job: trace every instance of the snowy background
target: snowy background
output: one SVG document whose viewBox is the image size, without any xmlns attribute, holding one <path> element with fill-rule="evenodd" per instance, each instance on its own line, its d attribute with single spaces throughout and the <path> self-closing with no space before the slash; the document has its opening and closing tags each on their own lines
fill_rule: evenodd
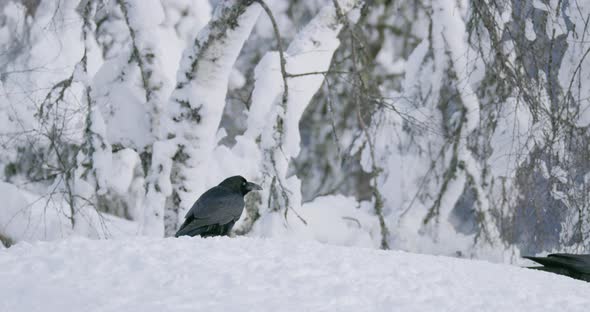
<svg viewBox="0 0 590 312">
<path fill-rule="evenodd" d="M 518 268 L 526 263 L 519 256 L 556 252 L 590 253 L 590 2 L 578 0 L 424 0 L 408 1 L 364 0 L 0 0 L 0 311 L 193 311 L 197 310 L 436 311 L 588 311 L 590 284 L 555 275 Z M 171 238 L 197 197 L 228 176 L 240 174 L 265 190 L 247 195 L 245 209 L 230 238 Z"/>
<path fill-rule="evenodd" d="M 106 241 L 91 241 L 79 238 L 52 243 L 20 243 L 10 248 L 10 252 L 0 252 L 0 268 L 8 267 L 12 270 L 0 270 L 0 310 L 20 312 L 99 311 L 105 312 L 138 311 L 369 311 L 555 311 L 588 312 L 590 284 L 559 275 L 486 262 L 392 251 L 330 246 L 314 242 L 301 242 L 278 238 L 268 239 L 219 237 L 206 239 L 182 237 L 178 239 L 137 238 Z"/>
<path fill-rule="evenodd" d="M 55 241 L 74 236 L 99 239 L 172 236 L 199 195 L 228 176 L 239 174 L 263 186 L 264 191 L 247 196 L 247 205 L 234 235 L 424 253 L 519 264 L 519 256 L 558 251 L 590 253 L 590 41 L 590 5 L 587 1 L 529 0 L 470 1 L 464 0 L 372 1 L 343 0 L 262 1 L 208 0 L 0 0 L 0 249 L 22 242 Z"/>
</svg>

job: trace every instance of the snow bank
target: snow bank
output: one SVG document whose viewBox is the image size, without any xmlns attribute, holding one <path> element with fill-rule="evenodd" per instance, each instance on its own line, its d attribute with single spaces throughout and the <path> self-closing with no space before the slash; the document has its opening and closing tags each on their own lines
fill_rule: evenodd
<svg viewBox="0 0 590 312">
<path fill-rule="evenodd" d="M 318 243 L 296 243 L 291 241 L 242 238 L 187 238 L 173 239 L 136 238 L 121 240 L 99 241 L 72 239 L 55 243 L 19 244 L 0 251 L 0 281 L 10 281 L 0 283 L 0 311 L 23 311 L 145 311 L 368 311 L 586 311 L 590 303 L 590 284 L 557 275 L 487 262 L 412 254 L 402 252 L 325 246 Z"/>
<path fill-rule="evenodd" d="M 274 213 L 266 215 L 255 224 L 250 236 L 289 238 L 296 240 L 310 240 L 333 245 L 379 248 L 380 238 L 377 218 L 372 212 L 372 205 L 368 202 L 357 202 L 354 197 L 348 197 L 341 195 L 330 195 L 316 198 L 296 209 L 297 214 L 307 223 L 300 222 L 292 209 L 288 210 L 286 215 L 279 213 Z"/>
</svg>

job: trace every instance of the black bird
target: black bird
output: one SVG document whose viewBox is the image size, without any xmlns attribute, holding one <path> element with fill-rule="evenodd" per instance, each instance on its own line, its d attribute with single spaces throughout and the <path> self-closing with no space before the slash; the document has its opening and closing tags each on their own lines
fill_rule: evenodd
<svg viewBox="0 0 590 312">
<path fill-rule="evenodd" d="M 551 254 L 546 257 L 532 257 L 526 256 L 523 258 L 530 259 L 544 266 L 530 267 L 531 268 L 568 276 L 577 279 L 590 282 L 590 254 L 584 255 L 580 255 L 561 253 L 556 254 Z"/>
<path fill-rule="evenodd" d="M 251 191 L 256 190 L 263 190 L 260 186 L 247 180 L 241 176 L 233 176 L 226 179 L 216 186 L 203 193 L 194 204 L 185 216 L 185 220 L 175 235 L 177 237 L 186 235 L 191 236 L 199 235 L 203 237 L 223 235 L 228 235 L 234 224 L 240 217 L 245 204 L 244 200 L 244 196 Z"/>
</svg>

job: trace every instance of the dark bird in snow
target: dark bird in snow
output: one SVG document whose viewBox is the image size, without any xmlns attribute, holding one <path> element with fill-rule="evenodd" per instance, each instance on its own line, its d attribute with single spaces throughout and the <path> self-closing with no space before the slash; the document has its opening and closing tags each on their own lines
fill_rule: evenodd
<svg viewBox="0 0 590 312">
<path fill-rule="evenodd" d="M 191 236 L 195 236 L 199 235 L 203 237 L 213 236 L 228 235 L 236 221 L 240 218 L 245 205 L 244 196 L 254 190 L 263 190 L 260 186 L 247 180 L 241 176 L 233 176 L 226 179 L 216 186 L 203 193 L 194 204 L 185 216 L 185 220 L 175 235 L 177 237 L 186 235 Z"/>
<path fill-rule="evenodd" d="M 568 276 L 577 279 L 590 282 L 590 254 L 580 255 L 561 253 L 550 254 L 546 257 L 533 257 L 525 256 L 525 258 L 541 264 L 543 266 L 529 267 L 530 268 Z"/>
</svg>

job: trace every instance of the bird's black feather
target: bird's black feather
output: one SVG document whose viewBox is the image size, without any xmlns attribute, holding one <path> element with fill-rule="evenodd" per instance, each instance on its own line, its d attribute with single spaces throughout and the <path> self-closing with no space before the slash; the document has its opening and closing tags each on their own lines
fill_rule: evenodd
<svg viewBox="0 0 590 312">
<path fill-rule="evenodd" d="M 257 185 L 248 181 L 240 176 L 236 176 L 225 179 L 218 185 L 205 192 L 195 203 L 185 217 L 185 221 L 180 227 L 175 236 L 177 237 L 186 235 L 191 236 L 207 236 L 228 235 L 236 221 L 239 219 L 244 207 L 244 201 L 243 196 L 253 190 L 257 190 L 262 189 Z"/>
<path fill-rule="evenodd" d="M 523 258 L 529 259 L 544 266 L 530 267 L 531 268 L 563 275 L 590 282 L 590 255 L 584 255 L 566 254 L 560 253 L 562 254 L 551 254 L 546 257 L 534 257 L 526 256 Z"/>
</svg>

